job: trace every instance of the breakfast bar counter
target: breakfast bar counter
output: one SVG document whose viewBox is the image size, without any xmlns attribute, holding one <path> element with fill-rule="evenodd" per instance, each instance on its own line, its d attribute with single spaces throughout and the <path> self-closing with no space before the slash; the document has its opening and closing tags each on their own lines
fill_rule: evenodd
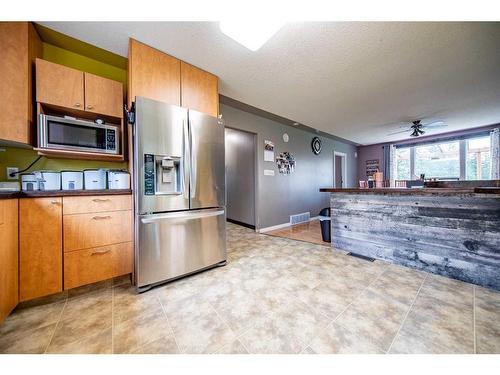
<svg viewBox="0 0 500 375">
<path fill-rule="evenodd" d="M 319 191 L 331 193 L 331 225 L 332 247 L 370 257 L 389 261 L 414 268 L 493 288 L 500 290 L 500 193 L 498 188 L 477 188 L 425 188 L 415 189 L 393 188 L 353 189 L 323 189 Z"/>
</svg>

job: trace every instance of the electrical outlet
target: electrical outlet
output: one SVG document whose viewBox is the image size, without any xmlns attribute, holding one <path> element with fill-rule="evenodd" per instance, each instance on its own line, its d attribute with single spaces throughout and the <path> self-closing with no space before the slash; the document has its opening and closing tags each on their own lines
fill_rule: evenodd
<svg viewBox="0 0 500 375">
<path fill-rule="evenodd" d="M 12 177 L 10 175 L 11 173 L 15 173 L 19 171 L 19 168 L 15 167 L 8 167 L 6 168 L 7 172 L 7 179 L 12 180 L 18 180 L 20 175 L 16 174 Z"/>
</svg>

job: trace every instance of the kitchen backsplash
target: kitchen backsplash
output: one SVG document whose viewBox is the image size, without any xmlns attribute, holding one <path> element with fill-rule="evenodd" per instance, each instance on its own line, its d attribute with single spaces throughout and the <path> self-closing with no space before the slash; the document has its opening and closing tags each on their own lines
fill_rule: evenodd
<svg viewBox="0 0 500 375">
<path fill-rule="evenodd" d="M 42 157 L 29 171 L 40 170 L 54 170 L 58 171 L 65 170 L 80 170 L 92 168 L 127 169 L 128 169 L 128 162 L 111 162 L 87 160 L 82 160 L 60 159 Z M 37 152 L 30 149 L 7 147 L 0 147 L 6 151 L 0 151 L 0 181 L 8 181 L 6 175 L 6 167 L 16 167 L 20 170 L 25 168 L 38 157 Z"/>
</svg>

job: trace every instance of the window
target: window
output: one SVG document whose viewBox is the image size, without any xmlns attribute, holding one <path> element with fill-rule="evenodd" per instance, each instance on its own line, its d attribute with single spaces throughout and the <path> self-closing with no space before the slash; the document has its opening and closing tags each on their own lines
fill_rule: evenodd
<svg viewBox="0 0 500 375">
<path fill-rule="evenodd" d="M 395 151 L 395 156 L 396 178 L 394 179 L 401 180 L 407 180 L 411 179 L 410 166 L 410 147 L 406 148 L 397 148 Z"/>
<path fill-rule="evenodd" d="M 459 139 L 448 140 L 441 142 L 432 143 L 410 146 L 401 146 L 396 148 L 394 155 L 394 179 L 399 180 L 418 179 L 422 173 L 426 178 L 471 180 L 484 180 L 491 179 L 491 168 L 490 135 L 485 135 L 477 136 Z"/>
<path fill-rule="evenodd" d="M 466 180 L 483 180 L 491 178 L 491 172 L 490 137 L 481 137 L 467 140 L 466 175 Z"/>
<path fill-rule="evenodd" d="M 415 147 L 415 170 L 414 175 L 419 176 L 424 173 L 425 178 L 452 178 L 456 179 L 460 178 L 460 166 L 459 145 L 459 141 L 452 142 L 440 143 Z"/>
</svg>

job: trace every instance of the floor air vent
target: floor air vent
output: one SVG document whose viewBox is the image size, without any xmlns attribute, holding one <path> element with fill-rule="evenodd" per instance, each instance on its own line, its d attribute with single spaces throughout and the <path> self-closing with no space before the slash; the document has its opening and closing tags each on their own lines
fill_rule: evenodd
<svg viewBox="0 0 500 375">
<path fill-rule="evenodd" d="M 375 259 L 370 257 L 361 255 L 360 254 L 350 253 L 350 252 L 346 254 L 366 261 L 373 262 L 375 261 Z"/>
<path fill-rule="evenodd" d="M 310 212 L 304 212 L 306 213 L 302 213 L 290 216 L 290 224 L 292 225 L 307 222 L 310 220 Z"/>
</svg>

